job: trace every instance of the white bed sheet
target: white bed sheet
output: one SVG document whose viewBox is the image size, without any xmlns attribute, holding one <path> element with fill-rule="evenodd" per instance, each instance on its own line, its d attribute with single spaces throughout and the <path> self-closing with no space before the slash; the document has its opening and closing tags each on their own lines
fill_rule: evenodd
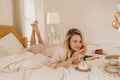
<svg viewBox="0 0 120 80">
<path fill-rule="evenodd" d="M 48 62 L 49 58 L 46 57 L 40 54 L 35 55 L 30 52 L 24 52 L 24 53 L 17 55 L 12 55 L 4 57 L 0 57 L 0 80 L 102 80 L 100 79 L 105 80 L 120 80 L 120 77 L 114 77 L 104 73 L 99 69 L 99 66 L 103 63 L 107 61 L 103 58 L 105 57 L 101 57 L 101 59 L 94 60 L 88 61 L 88 64 L 91 65 L 91 71 L 89 72 L 82 72 L 75 70 L 76 65 L 72 65 L 68 68 L 67 69 L 62 67 L 55 69 L 50 68 L 44 65 Z"/>
</svg>

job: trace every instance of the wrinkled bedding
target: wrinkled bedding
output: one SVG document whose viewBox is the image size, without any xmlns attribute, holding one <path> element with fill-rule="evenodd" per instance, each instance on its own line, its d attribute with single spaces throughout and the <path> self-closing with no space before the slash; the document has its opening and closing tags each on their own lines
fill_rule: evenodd
<svg viewBox="0 0 120 80">
<path fill-rule="evenodd" d="M 70 80 L 68 76 L 69 76 L 69 74 L 68 70 L 62 67 L 57 69 L 53 69 L 46 66 L 45 64 L 48 62 L 49 58 L 43 55 L 39 54 L 37 54 L 35 55 L 30 52 L 24 52 L 24 53 L 17 55 L 19 54 L 15 55 L 11 55 L 2 57 L 0 57 L 0 80 Z"/>
<path fill-rule="evenodd" d="M 70 67 L 66 68 L 62 67 L 55 69 L 51 68 L 45 65 L 48 63 L 49 59 L 49 58 L 43 55 L 39 54 L 34 54 L 30 52 L 26 51 L 20 54 L 14 54 L 6 56 L 1 56 L 0 59 L 0 80 L 102 80 L 120 80 L 120 77 L 114 77 L 107 74 L 103 72 L 99 69 L 99 66 L 106 62 L 105 58 L 104 60 L 104 55 L 100 55 L 100 58 L 98 59 L 88 61 L 86 62 L 90 65 L 91 71 L 89 72 L 81 72 L 76 70 L 75 67 L 78 65 L 71 65 Z M 94 48 L 91 47 L 91 45 L 88 47 L 90 47 L 87 53 L 88 54 L 90 54 L 93 50 L 97 49 L 96 47 Z M 119 50 L 117 50 L 116 53 L 119 53 Z M 109 50 L 105 49 L 103 50 L 107 51 Z M 101 47 L 96 46 L 99 48 Z M 103 48 L 102 46 L 101 48 Z M 91 52 L 90 50 L 91 48 Z M 113 54 L 113 51 L 112 52 Z"/>
</svg>

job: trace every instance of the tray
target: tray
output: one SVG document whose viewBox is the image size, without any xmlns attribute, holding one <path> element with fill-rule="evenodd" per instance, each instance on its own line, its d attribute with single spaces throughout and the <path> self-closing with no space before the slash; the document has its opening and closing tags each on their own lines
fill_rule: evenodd
<svg viewBox="0 0 120 80">
<path fill-rule="evenodd" d="M 106 56 L 105 59 L 119 59 L 120 55 L 108 55 L 110 56 Z"/>
<path fill-rule="evenodd" d="M 119 74 L 120 70 L 119 68 L 114 69 L 114 67 L 113 69 L 112 67 L 110 71 L 108 66 L 105 66 L 104 69 L 107 73 L 117 76 L 119 76 L 120 78 L 120 72 Z M 113 71 L 112 72 L 112 70 L 113 70 Z"/>
<path fill-rule="evenodd" d="M 100 70 L 101 70 L 106 74 L 111 75 L 109 76 L 120 77 L 120 69 L 118 68 L 114 68 L 109 66 L 105 63 L 99 66 Z M 119 70 L 116 70 L 117 69 Z"/>
</svg>

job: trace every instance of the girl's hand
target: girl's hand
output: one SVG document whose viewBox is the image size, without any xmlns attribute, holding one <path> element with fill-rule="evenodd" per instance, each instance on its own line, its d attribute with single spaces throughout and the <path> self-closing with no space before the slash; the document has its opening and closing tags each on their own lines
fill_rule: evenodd
<svg viewBox="0 0 120 80">
<path fill-rule="evenodd" d="M 67 63 L 70 64 L 74 63 L 72 62 L 77 59 L 77 55 L 75 55 L 67 59 Z"/>
<path fill-rule="evenodd" d="M 73 64 L 79 64 L 80 62 L 79 58 L 78 56 L 75 60 L 74 58 Z"/>
<path fill-rule="evenodd" d="M 73 60 L 73 58 L 68 58 L 67 61 L 68 64 L 72 64 Z"/>
<path fill-rule="evenodd" d="M 74 58 L 73 63 L 74 64 L 79 64 L 80 60 L 79 57 L 80 53 L 79 55 L 80 51 L 81 50 L 74 52 L 72 57 Z"/>
<path fill-rule="evenodd" d="M 76 58 L 79 57 L 79 51 L 76 51 L 74 52 L 72 57 Z"/>
<path fill-rule="evenodd" d="M 75 51 L 77 52 L 74 52 L 71 58 L 73 59 L 73 62 L 71 63 L 76 64 L 80 63 L 79 62 L 79 52 Z"/>
</svg>

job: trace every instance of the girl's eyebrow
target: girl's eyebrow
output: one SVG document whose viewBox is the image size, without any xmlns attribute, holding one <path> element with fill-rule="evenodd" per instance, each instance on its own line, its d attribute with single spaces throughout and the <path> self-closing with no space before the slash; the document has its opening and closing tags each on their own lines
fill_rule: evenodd
<svg viewBox="0 0 120 80">
<path fill-rule="evenodd" d="M 73 40 L 73 42 L 76 42 L 78 40 Z M 78 41 L 81 43 L 82 43 L 82 40 Z"/>
</svg>

